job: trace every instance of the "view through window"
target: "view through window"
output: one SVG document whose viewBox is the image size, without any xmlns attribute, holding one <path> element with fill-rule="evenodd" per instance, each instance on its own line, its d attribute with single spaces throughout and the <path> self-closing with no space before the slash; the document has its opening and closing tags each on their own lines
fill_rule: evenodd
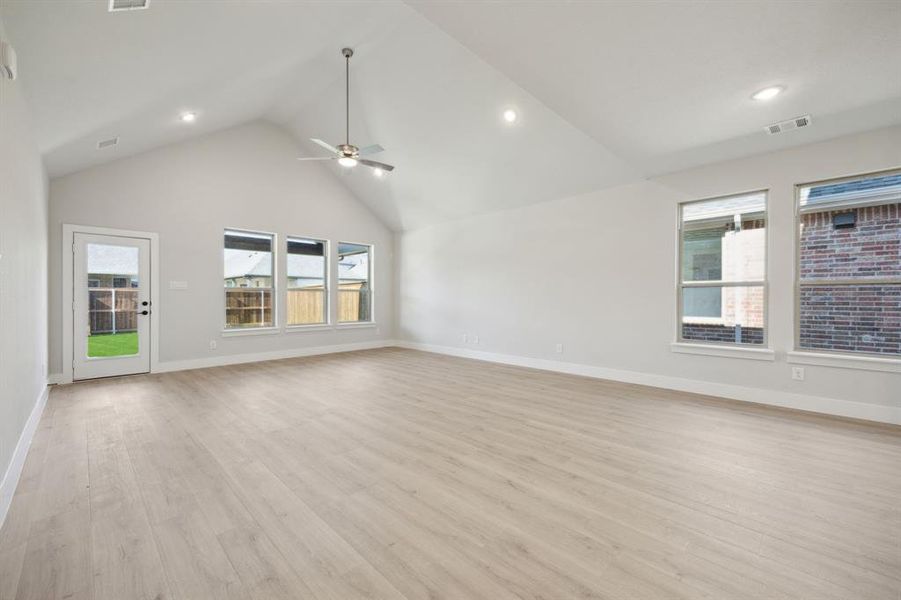
<svg viewBox="0 0 901 600">
<path fill-rule="evenodd" d="M 327 322 L 328 299 L 327 278 L 327 243 L 322 240 L 288 237 L 287 242 L 287 324 L 291 326 L 313 324 L 322 324 Z"/>
<path fill-rule="evenodd" d="M 224 238 L 224 282 L 226 302 L 226 329 L 237 329 L 269 327 L 274 326 L 274 286 L 273 275 L 274 271 L 273 236 L 269 234 L 230 230 L 226 230 Z"/>
<path fill-rule="evenodd" d="M 338 322 L 367 322 L 372 320 L 371 267 L 371 247 L 367 245 L 339 242 L 338 247 L 338 275 L 339 279 L 338 302 Z"/>
<path fill-rule="evenodd" d="M 721 344 L 748 344 L 761 345 L 765 343 L 766 211 L 766 193 L 760 192 L 682 204 L 680 212 L 680 340 Z"/>
<path fill-rule="evenodd" d="M 807 350 L 901 356 L 901 214 L 901 173 L 896 172 L 803 186 L 799 187 L 798 300 L 797 348 Z"/>
</svg>

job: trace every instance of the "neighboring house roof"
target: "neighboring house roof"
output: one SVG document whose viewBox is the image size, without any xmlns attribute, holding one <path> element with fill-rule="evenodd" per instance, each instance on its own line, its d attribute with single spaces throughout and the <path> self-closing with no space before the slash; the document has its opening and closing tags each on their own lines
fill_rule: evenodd
<svg viewBox="0 0 901 600">
<path fill-rule="evenodd" d="M 270 253 L 262 252 L 226 250 L 225 254 L 224 271 L 224 278 L 229 279 L 244 277 L 267 277 L 271 275 L 271 260 Z M 287 254 L 287 272 L 289 278 L 320 279 L 322 274 L 321 259 L 315 256 L 296 254 Z M 368 275 L 368 269 L 365 262 L 365 255 L 356 255 L 342 258 L 338 263 L 339 278 L 343 280 L 366 280 Z"/>
<path fill-rule="evenodd" d="M 138 274 L 138 249 L 134 247 L 87 243 L 86 246 L 88 273 L 102 275 L 119 275 L 123 276 L 134 275 Z"/>
<path fill-rule="evenodd" d="M 815 210 L 825 210 L 831 208 L 837 209 L 871 205 L 901 202 L 901 173 L 878 177 L 874 177 L 818 186 L 809 186 L 802 188 L 800 202 L 802 209 L 806 207 L 808 211 Z"/>
<path fill-rule="evenodd" d="M 811 199 L 842 194 L 853 191 L 876 190 L 885 191 L 881 188 L 901 188 L 901 174 L 895 174 L 881 177 L 877 177 L 844 182 L 835 184 L 824 185 L 811 188 L 808 197 Z"/>
</svg>

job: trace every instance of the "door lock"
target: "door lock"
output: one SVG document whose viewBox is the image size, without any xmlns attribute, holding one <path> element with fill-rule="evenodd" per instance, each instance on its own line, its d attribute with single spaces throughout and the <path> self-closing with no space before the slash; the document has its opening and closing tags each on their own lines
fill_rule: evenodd
<svg viewBox="0 0 901 600">
<path fill-rule="evenodd" d="M 144 310 L 139 313 L 139 314 L 144 315 L 148 315 L 149 313 L 149 311 L 148 310 Z"/>
</svg>

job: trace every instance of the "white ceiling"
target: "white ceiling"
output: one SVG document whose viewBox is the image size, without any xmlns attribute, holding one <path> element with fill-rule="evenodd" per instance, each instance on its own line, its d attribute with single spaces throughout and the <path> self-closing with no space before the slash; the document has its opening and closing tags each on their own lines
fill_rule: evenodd
<svg viewBox="0 0 901 600">
<path fill-rule="evenodd" d="M 152 1 L 149 10 L 110 14 L 105 1 L 47 2 L 3 0 L 0 15 L 19 54 L 21 81 L 31 102 L 39 143 L 52 177 L 257 118 L 267 118 L 296 134 L 300 154 L 320 154 L 306 139 L 314 135 L 335 143 L 343 138 L 343 45 L 352 46 L 351 141 L 360 145 L 380 143 L 388 150 L 378 157 L 398 166 L 388 179 L 376 180 L 365 170 L 329 166 L 356 195 L 395 229 L 408 229 L 476 213 L 519 206 L 635 180 L 656 174 L 901 122 L 901 2 L 597 2 L 275 2 Z M 771 137 L 762 132 L 763 125 L 807 113 L 814 115 L 812 128 Z M 749 100 L 750 93 L 770 84 L 787 85 L 787 92 L 766 105 Z M 512 128 L 499 119 L 505 107 L 516 107 L 522 119 Z M 122 141 L 114 149 L 96 150 L 96 141 L 117 135 Z M 177 120 L 183 110 L 198 111 L 198 122 L 188 126 Z"/>
<path fill-rule="evenodd" d="M 901 1 L 862 2 L 793 1 L 553 2 L 491 2 L 467 4 L 464 11 L 454 2 L 410 2 L 429 19 L 567 120 L 649 175 L 901 122 Z M 772 139 L 762 132 L 764 125 L 810 113 L 815 127 Z M 769 103 L 750 101 L 753 92 L 772 85 L 786 85 L 786 92 Z"/>
</svg>

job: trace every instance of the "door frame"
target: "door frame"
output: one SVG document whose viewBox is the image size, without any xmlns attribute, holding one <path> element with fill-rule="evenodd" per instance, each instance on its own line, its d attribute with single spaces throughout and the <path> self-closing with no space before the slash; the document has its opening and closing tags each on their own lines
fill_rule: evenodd
<svg viewBox="0 0 901 600">
<path fill-rule="evenodd" d="M 152 316 L 150 326 L 150 373 L 158 372 L 159 358 L 159 317 L 160 313 L 159 294 L 159 270 L 158 233 L 70 224 L 64 223 L 61 248 L 62 284 L 62 377 L 60 383 L 73 383 L 74 335 L 74 320 L 73 316 L 74 302 L 74 234 L 78 233 L 147 239 L 150 243 L 150 293 Z"/>
</svg>

